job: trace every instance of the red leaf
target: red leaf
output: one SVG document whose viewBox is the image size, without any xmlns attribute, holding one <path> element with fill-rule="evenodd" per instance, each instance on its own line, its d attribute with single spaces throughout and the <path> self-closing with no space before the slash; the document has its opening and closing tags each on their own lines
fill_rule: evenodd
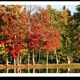
<svg viewBox="0 0 80 80">
<path fill-rule="evenodd" d="M 13 54 L 12 57 L 15 59 L 17 59 L 17 55 Z"/>
</svg>

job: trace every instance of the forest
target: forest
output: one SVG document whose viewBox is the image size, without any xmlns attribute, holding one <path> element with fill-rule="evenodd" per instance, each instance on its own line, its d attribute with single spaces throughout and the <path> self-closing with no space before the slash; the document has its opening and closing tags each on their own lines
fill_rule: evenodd
<svg viewBox="0 0 80 80">
<path fill-rule="evenodd" d="M 15 65 L 24 64 L 29 64 L 27 65 L 33 64 L 31 65 L 40 64 L 47 64 L 45 65 L 52 64 L 60 64 L 67 63 L 65 64 L 76 63 L 80 63 L 80 5 L 76 5 L 75 10 L 76 8 L 76 12 L 73 13 L 73 15 L 71 15 L 71 11 L 64 5 L 62 8 L 62 10 L 58 10 L 51 7 L 51 5 L 46 5 L 46 9 L 36 5 L 0 5 L 0 64 L 7 64 L 5 65 L 11 64 Z"/>
</svg>

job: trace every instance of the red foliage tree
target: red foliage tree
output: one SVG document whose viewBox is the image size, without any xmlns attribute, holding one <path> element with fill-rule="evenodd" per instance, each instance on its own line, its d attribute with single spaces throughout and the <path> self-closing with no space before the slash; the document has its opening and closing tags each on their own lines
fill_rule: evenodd
<svg viewBox="0 0 80 80">
<path fill-rule="evenodd" d="M 1 16 L 1 20 L 2 20 L 4 24 L 0 26 L 2 27 L 1 28 L 4 33 L 2 34 L 5 36 L 6 42 L 6 46 L 7 44 L 6 48 L 9 54 L 13 54 L 12 55 L 13 58 L 17 58 L 18 53 L 19 55 L 20 49 L 24 48 L 23 47 L 23 40 L 25 39 L 23 35 L 25 35 L 25 29 L 27 26 L 26 22 L 27 24 L 27 20 L 25 18 L 27 17 L 24 15 L 23 16 L 23 11 L 22 13 L 19 13 L 19 11 L 21 7 L 17 5 L 15 5 L 11 6 L 5 7 L 6 10 L 1 13 L 0 12 Z M 16 11 L 15 9 L 16 6 Z M 22 17 L 24 16 L 25 16 L 26 17 Z"/>
<path fill-rule="evenodd" d="M 50 39 L 47 41 L 45 45 L 43 45 L 42 49 L 50 52 L 51 51 L 56 50 L 60 48 L 60 45 L 59 34 L 57 31 L 58 30 L 53 30 L 52 33 L 54 33 L 50 35 L 52 35 Z"/>
</svg>

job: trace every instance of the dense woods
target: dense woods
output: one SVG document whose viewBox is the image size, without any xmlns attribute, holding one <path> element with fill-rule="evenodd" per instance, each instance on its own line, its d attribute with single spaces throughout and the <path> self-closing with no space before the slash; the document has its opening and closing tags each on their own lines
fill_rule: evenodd
<svg viewBox="0 0 80 80">
<path fill-rule="evenodd" d="M 7 64 L 5 65 L 12 64 L 16 65 L 25 64 L 34 64 L 32 65 L 39 64 L 44 64 L 49 65 L 47 64 L 52 64 L 57 63 L 55 64 L 69 63 L 67 64 L 74 63 L 79 63 L 80 61 L 80 50 L 79 52 L 80 47 L 79 42 L 80 44 L 80 16 L 80 5 L 76 5 L 75 10 L 76 8 L 76 13 L 75 11 L 73 15 L 71 15 L 71 11 L 64 6 L 63 7 L 61 11 L 53 8 L 49 5 L 46 6 L 46 9 L 43 8 L 39 6 L 31 5 L 0 5 L 0 57 L 0 63 L 3 64 Z"/>
</svg>

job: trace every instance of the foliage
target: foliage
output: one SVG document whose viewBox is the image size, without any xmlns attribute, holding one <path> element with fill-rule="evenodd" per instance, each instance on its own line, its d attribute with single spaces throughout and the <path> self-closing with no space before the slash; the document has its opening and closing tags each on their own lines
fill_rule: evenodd
<svg viewBox="0 0 80 80">
<path fill-rule="evenodd" d="M 77 49 L 80 49 L 80 45 L 79 44 L 80 42 L 80 16 L 80 5 L 77 5 L 76 8 L 77 12 L 74 13 L 74 15 L 71 15 L 71 11 L 68 9 L 67 9 L 65 5 L 63 7 L 61 11 L 57 10 L 53 8 L 49 5 L 48 4 L 46 9 L 45 9 L 36 6 L 36 8 L 39 10 L 36 12 L 34 12 L 34 9 L 30 9 L 35 13 L 31 14 L 33 13 L 27 9 L 26 8 L 26 7 L 22 10 L 21 10 L 23 6 L 21 5 L 0 5 L 0 54 L 3 55 L 11 55 L 14 59 L 18 59 L 18 54 L 20 54 L 20 57 L 24 58 L 22 59 L 23 61 L 21 62 L 27 63 L 29 55 L 26 54 L 30 54 L 30 62 L 32 62 L 32 58 L 34 57 L 37 64 L 38 62 L 38 57 L 40 57 L 40 63 L 46 63 L 45 52 L 47 56 L 47 51 L 48 53 L 49 63 L 55 63 L 56 61 L 55 53 L 54 55 L 53 52 L 56 51 L 57 51 L 56 56 L 57 54 L 60 63 L 66 63 L 67 61 L 67 57 L 69 57 L 72 62 L 79 62 L 80 57 L 79 54 L 80 51 Z M 35 53 L 33 57 L 32 56 L 33 54 L 32 50 Z M 28 9 L 29 7 L 29 6 L 27 7 Z M 39 51 L 40 49 L 40 53 Z"/>
</svg>

